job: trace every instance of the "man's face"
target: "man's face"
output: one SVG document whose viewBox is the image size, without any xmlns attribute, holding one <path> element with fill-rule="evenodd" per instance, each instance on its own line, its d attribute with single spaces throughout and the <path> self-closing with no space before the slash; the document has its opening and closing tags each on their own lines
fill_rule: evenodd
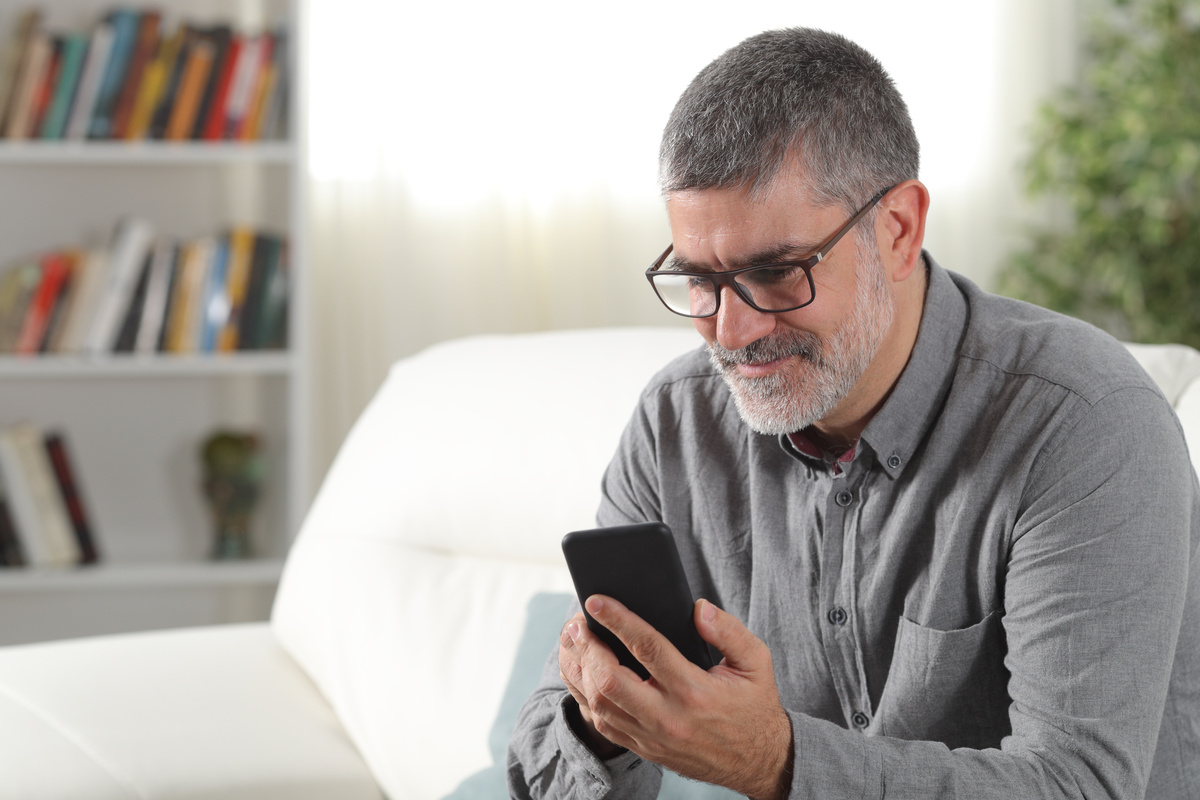
<svg viewBox="0 0 1200 800">
<path fill-rule="evenodd" d="M 771 434 L 794 432 L 821 420 L 834 418 L 852 402 L 857 388 L 884 340 L 894 318 L 895 306 L 876 247 L 861 247 L 853 230 L 811 271 L 816 289 L 814 303 L 795 311 L 771 314 L 750 309 L 729 287 L 724 287 L 717 315 L 693 321 L 709 346 L 710 356 L 730 388 L 742 417 L 754 431 Z M 809 256 L 848 220 L 847 211 L 834 207 L 818 208 L 811 203 L 800 179 L 784 174 L 766 195 L 752 200 L 744 189 L 713 189 L 672 193 L 667 204 L 676 258 L 693 268 L 721 271 L 761 263 Z"/>
</svg>

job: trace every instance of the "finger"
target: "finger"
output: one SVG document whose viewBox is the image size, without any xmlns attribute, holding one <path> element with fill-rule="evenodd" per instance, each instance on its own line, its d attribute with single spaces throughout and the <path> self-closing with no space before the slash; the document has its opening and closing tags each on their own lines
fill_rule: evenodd
<svg viewBox="0 0 1200 800">
<path fill-rule="evenodd" d="M 685 658 L 666 637 L 618 601 L 602 595 L 595 595 L 588 598 L 586 604 L 589 613 L 620 640 L 658 683 L 666 685 L 680 679 L 689 669 L 698 669 Z"/>
<path fill-rule="evenodd" d="M 724 666 L 743 672 L 753 672 L 772 669 L 770 653 L 764 642 L 747 629 L 736 617 L 725 612 L 707 600 L 701 599 L 696 602 L 694 610 L 694 620 L 698 632 L 703 639 L 724 654 Z"/>
</svg>

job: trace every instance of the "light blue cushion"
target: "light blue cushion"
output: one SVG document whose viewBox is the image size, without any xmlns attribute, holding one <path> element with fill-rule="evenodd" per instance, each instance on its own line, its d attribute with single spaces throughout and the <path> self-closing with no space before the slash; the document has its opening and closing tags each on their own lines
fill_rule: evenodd
<svg viewBox="0 0 1200 800">
<path fill-rule="evenodd" d="M 494 764 L 470 776 L 443 800 L 508 800 L 505 768 L 507 748 L 520 709 L 538 684 L 547 658 L 557 645 L 560 630 L 571 608 L 573 598 L 570 594 L 538 593 L 529 602 L 526 626 L 519 643 L 513 668 L 495 721 L 489 735 L 489 748 Z M 665 769 L 658 800 L 731 800 L 743 797 L 725 789 L 688 780 Z"/>
</svg>

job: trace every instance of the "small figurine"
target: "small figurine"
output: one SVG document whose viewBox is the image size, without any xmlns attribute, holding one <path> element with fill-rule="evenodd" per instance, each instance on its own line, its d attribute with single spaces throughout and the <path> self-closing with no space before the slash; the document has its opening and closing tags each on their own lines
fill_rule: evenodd
<svg viewBox="0 0 1200 800">
<path fill-rule="evenodd" d="M 203 490 L 213 516 L 215 535 L 212 557 L 217 560 L 250 558 L 251 554 L 249 535 L 251 514 L 258 500 L 265 470 L 258 437 L 253 434 L 219 431 L 206 439 L 201 450 L 204 472 Z"/>
</svg>

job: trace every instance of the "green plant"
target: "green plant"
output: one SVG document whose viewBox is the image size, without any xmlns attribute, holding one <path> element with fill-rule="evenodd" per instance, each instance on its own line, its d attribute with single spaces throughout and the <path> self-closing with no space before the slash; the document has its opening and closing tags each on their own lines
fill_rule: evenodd
<svg viewBox="0 0 1200 800">
<path fill-rule="evenodd" d="M 1200 348 L 1200 0 L 1108 0 L 1097 14 L 1087 44 L 1081 85 L 1063 91 L 1041 108 L 1033 133 L 1033 152 L 1026 171 L 1028 194 L 1049 201 L 1046 208 L 1063 212 L 1062 224 L 1047 224 L 1033 234 L 1028 247 L 1016 253 L 999 275 L 998 290 L 1087 320 L 1128 341 L 1181 342 Z"/>
</svg>

